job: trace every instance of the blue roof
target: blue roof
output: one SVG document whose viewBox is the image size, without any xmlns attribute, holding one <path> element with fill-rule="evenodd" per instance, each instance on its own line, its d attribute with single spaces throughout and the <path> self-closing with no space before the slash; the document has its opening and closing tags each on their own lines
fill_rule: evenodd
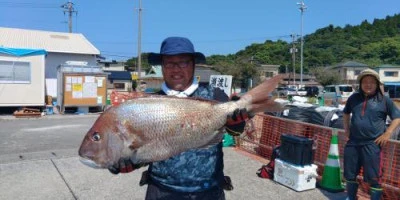
<svg viewBox="0 0 400 200">
<path fill-rule="evenodd" d="M 345 67 L 367 67 L 369 66 L 363 63 L 361 63 L 354 61 L 348 61 L 346 62 L 340 63 L 335 66 L 334 68 Z"/>
<path fill-rule="evenodd" d="M 126 71 L 109 71 L 106 73 L 109 73 L 108 78 L 108 79 L 113 80 L 132 80 L 132 77 L 130 72 Z"/>
<path fill-rule="evenodd" d="M 396 86 L 400 85 L 400 82 L 384 82 L 384 85 L 396 85 Z"/>
<path fill-rule="evenodd" d="M 21 57 L 25 56 L 42 55 L 47 55 L 47 52 L 43 49 L 30 49 L 14 48 L 10 48 L 0 47 L 0 53 L 5 54 Z"/>
</svg>

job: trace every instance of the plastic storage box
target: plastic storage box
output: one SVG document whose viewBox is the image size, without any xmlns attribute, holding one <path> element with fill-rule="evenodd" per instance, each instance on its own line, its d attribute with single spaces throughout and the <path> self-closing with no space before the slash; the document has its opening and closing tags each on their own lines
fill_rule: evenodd
<svg viewBox="0 0 400 200">
<path fill-rule="evenodd" d="M 296 191 L 301 191 L 308 190 L 316 188 L 316 177 L 318 176 L 317 171 L 317 165 L 313 164 L 302 167 L 293 165 L 289 163 L 283 161 L 279 159 L 275 159 L 274 174 L 274 181 L 286 186 Z"/>
<path fill-rule="evenodd" d="M 282 134 L 281 137 L 281 144 L 279 148 L 280 152 L 280 159 L 291 164 L 301 166 L 307 165 L 311 165 L 313 162 L 313 152 L 312 148 L 313 144 L 313 140 L 312 139 L 300 136 L 286 134 Z"/>
</svg>

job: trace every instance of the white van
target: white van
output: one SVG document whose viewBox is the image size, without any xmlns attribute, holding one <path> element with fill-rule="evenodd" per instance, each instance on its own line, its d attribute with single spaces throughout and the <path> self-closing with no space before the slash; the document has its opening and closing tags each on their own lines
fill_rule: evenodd
<svg viewBox="0 0 400 200">
<path fill-rule="evenodd" d="M 331 92 L 335 92 L 337 97 L 340 98 L 341 98 L 342 101 L 347 101 L 348 97 L 352 95 L 355 91 L 353 87 L 351 85 L 343 84 L 341 85 L 329 85 L 324 87 L 324 92 L 328 93 Z"/>
</svg>

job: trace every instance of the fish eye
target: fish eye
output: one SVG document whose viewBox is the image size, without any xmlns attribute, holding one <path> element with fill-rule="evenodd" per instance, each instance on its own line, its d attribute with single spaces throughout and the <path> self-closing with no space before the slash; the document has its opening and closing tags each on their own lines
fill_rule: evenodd
<svg viewBox="0 0 400 200">
<path fill-rule="evenodd" d="M 94 134 L 92 136 L 92 140 L 95 141 L 99 141 L 101 138 L 100 134 L 98 132 L 94 132 Z"/>
</svg>

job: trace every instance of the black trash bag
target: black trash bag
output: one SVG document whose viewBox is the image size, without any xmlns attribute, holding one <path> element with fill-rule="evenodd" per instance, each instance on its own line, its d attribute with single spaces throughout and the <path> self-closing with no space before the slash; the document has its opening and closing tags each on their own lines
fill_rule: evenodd
<svg viewBox="0 0 400 200">
<path fill-rule="evenodd" d="M 330 126 L 330 127 L 340 129 L 344 129 L 344 127 L 343 122 L 344 124 L 343 116 L 344 114 L 342 110 L 334 110 L 334 114 L 335 114 L 339 117 L 336 119 L 331 121 Z"/>
<path fill-rule="evenodd" d="M 291 107 L 289 110 L 288 116 L 285 116 L 285 118 L 304 122 L 309 123 L 320 125 L 323 125 L 324 120 L 323 116 L 315 110 L 316 107 L 312 106 L 314 107 Z"/>
</svg>

